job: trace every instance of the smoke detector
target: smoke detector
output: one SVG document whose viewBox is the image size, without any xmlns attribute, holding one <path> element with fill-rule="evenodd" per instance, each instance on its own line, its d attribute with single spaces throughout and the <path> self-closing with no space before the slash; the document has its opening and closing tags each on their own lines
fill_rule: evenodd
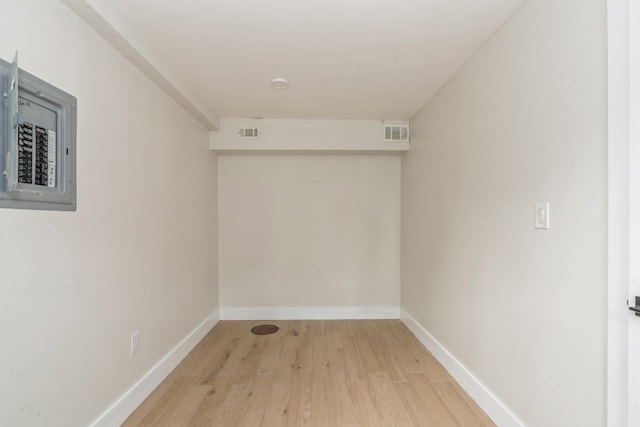
<svg viewBox="0 0 640 427">
<path fill-rule="evenodd" d="M 286 90 L 288 87 L 288 82 L 286 79 L 282 78 L 276 78 L 271 81 L 271 86 L 273 89 L 280 90 Z"/>
</svg>

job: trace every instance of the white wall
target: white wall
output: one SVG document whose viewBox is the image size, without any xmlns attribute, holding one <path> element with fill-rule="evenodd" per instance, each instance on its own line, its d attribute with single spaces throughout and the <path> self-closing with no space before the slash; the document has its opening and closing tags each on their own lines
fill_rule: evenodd
<svg viewBox="0 0 640 427">
<path fill-rule="evenodd" d="M 217 307 L 216 157 L 208 149 L 208 132 L 108 45 L 61 2 L 45 0 L 12 0 L 3 2 L 0 18 L 0 57 L 11 60 L 14 50 L 19 50 L 21 67 L 78 97 L 78 211 L 70 213 L 0 209 L 0 426 L 80 426 L 89 424 Z M 129 335 L 135 330 L 140 330 L 140 350 L 133 356 L 129 355 Z"/>
<path fill-rule="evenodd" d="M 403 263 L 402 306 L 523 421 L 530 426 L 601 426 L 606 424 L 606 229 L 607 223 L 606 164 L 606 2 L 602 0 L 529 0 L 412 120 L 412 147 L 402 162 L 402 241 Z M 551 229 L 533 230 L 534 202 L 551 202 Z"/>
<path fill-rule="evenodd" d="M 400 271 L 400 156 L 294 156 L 278 155 L 250 156 L 219 156 L 220 303 L 222 316 L 239 308 L 362 307 L 399 307 Z M 324 266 L 324 277 L 317 277 L 317 265 Z M 290 310 L 288 316 L 296 314 Z"/>
</svg>

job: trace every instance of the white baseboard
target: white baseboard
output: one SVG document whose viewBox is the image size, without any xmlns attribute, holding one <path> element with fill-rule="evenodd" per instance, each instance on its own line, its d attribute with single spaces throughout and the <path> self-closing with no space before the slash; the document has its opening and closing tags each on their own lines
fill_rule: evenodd
<svg viewBox="0 0 640 427">
<path fill-rule="evenodd" d="M 397 307 L 228 307 L 224 308 L 220 307 L 220 318 L 223 320 L 319 320 L 342 319 L 400 319 L 400 309 Z"/>
<path fill-rule="evenodd" d="M 171 350 L 137 382 L 119 398 L 94 421 L 89 425 L 92 427 L 113 427 L 120 426 L 129 416 L 148 396 L 169 374 L 213 327 L 219 321 L 219 313 L 217 309 L 192 331 L 179 343 Z"/>
<path fill-rule="evenodd" d="M 483 384 L 439 342 L 406 311 L 402 309 L 401 314 L 401 320 L 419 340 L 447 370 L 456 380 L 460 385 L 478 404 L 497 425 L 501 427 L 521 427 L 526 425 L 520 420 Z"/>
</svg>

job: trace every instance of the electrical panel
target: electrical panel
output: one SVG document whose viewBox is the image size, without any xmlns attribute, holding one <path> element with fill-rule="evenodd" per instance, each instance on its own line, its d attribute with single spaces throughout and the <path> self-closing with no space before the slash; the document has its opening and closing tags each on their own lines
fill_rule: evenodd
<svg viewBox="0 0 640 427">
<path fill-rule="evenodd" d="M 76 211 L 76 170 L 75 163 L 77 102 L 75 97 L 18 68 L 17 53 L 12 65 L 0 59 L 0 105 L 3 117 L 0 121 L 0 169 L 2 173 L 0 181 L 0 208 L 38 209 L 49 210 Z"/>
</svg>

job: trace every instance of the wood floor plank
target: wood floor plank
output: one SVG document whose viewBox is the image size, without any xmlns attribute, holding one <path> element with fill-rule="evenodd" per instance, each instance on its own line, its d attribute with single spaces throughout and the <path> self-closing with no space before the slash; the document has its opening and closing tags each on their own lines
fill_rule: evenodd
<svg viewBox="0 0 640 427">
<path fill-rule="evenodd" d="M 315 427 L 336 426 L 343 426 L 341 407 L 339 412 L 337 409 L 331 394 L 332 393 L 330 385 L 325 382 L 318 382 L 314 381 L 312 388 L 312 396 L 311 425 Z"/>
<path fill-rule="evenodd" d="M 353 334 L 352 330 L 350 327 L 351 322 L 347 322 L 340 320 L 332 320 L 331 323 L 330 335 L 337 336 L 337 337 L 352 336 Z"/>
<path fill-rule="evenodd" d="M 332 378 L 337 375 L 341 375 L 345 373 L 345 363 L 344 340 L 345 337 L 341 335 L 334 335 L 329 337 L 329 346 L 330 344 L 329 352 L 330 374 Z"/>
<path fill-rule="evenodd" d="M 431 381 L 448 381 L 444 374 L 446 371 L 444 367 L 439 363 L 431 353 L 427 350 L 422 345 L 404 325 L 398 330 L 406 349 L 411 353 L 422 367 L 422 372 L 424 372 Z"/>
<path fill-rule="evenodd" d="M 165 391 L 153 407 L 148 410 L 144 417 L 137 423 L 134 425 L 141 426 L 153 426 L 160 425 L 166 422 L 174 413 L 187 393 L 190 385 L 190 378 L 186 377 L 177 377 Z"/>
<path fill-rule="evenodd" d="M 329 382 L 335 375 L 344 373 L 345 365 L 343 337 L 339 336 L 312 336 L 312 358 L 313 382 Z"/>
<path fill-rule="evenodd" d="M 256 344 L 256 336 L 249 333 L 238 337 L 237 341 L 221 369 L 215 374 L 219 376 L 231 376 L 236 377 L 239 375 L 244 375 L 251 366 L 247 366 L 245 362 L 248 358 L 249 362 L 257 353 L 255 350 L 254 344 Z"/>
<path fill-rule="evenodd" d="M 405 335 L 401 327 L 405 327 L 398 321 L 393 321 L 377 327 L 378 332 L 385 343 L 395 363 L 397 363 L 399 371 L 403 373 L 424 373 L 425 369 L 418 358 L 414 357 L 411 351 L 407 351 L 407 347 L 413 347 L 412 343 L 406 341 L 414 341 L 416 337 Z"/>
<path fill-rule="evenodd" d="M 363 372 L 367 376 L 371 373 L 377 373 L 382 372 L 376 353 L 376 351 L 372 345 L 370 337 L 366 334 L 360 334 L 355 337 L 356 345 L 358 349 L 359 360 L 361 364 Z"/>
<path fill-rule="evenodd" d="M 258 374 L 261 360 L 264 353 L 267 352 L 269 336 L 256 336 L 248 350 L 240 360 L 240 366 L 235 368 L 233 374 L 237 382 L 242 382 L 249 379 Z"/>
<path fill-rule="evenodd" d="M 389 373 L 392 381 L 397 382 L 408 382 L 405 372 L 400 364 L 396 355 L 397 350 L 394 346 L 394 342 L 390 341 L 384 334 L 380 333 L 370 337 L 370 340 L 375 351 L 381 371 Z"/>
<path fill-rule="evenodd" d="M 485 426 L 485 417 L 475 412 L 473 408 L 461 397 L 455 387 L 450 382 L 437 382 L 433 384 L 438 394 L 449 410 L 462 426 Z"/>
<path fill-rule="evenodd" d="M 355 426 L 365 427 L 369 425 L 367 417 L 363 416 L 357 404 L 353 402 L 352 397 L 349 391 L 349 386 L 345 374 L 344 373 L 334 375 L 332 379 L 332 390 L 333 396 L 336 401 L 336 405 L 339 405 L 341 409 L 342 420 L 344 427 Z"/>
<path fill-rule="evenodd" d="M 305 329 L 304 333 L 310 335 L 311 337 L 316 336 L 323 336 L 325 335 L 324 331 L 325 327 L 325 320 L 319 320 L 315 321 L 304 321 Z"/>
<path fill-rule="evenodd" d="M 365 383 L 364 369 L 362 364 L 357 344 L 353 336 L 342 336 L 342 341 L 344 352 L 344 370 L 347 383 L 360 382 Z"/>
<path fill-rule="evenodd" d="M 303 338 L 298 335 L 291 335 L 289 336 L 285 336 L 282 341 L 281 349 L 274 371 L 274 382 L 277 384 L 288 384 L 294 372 L 299 369 L 297 364 L 298 352 L 302 344 Z"/>
<path fill-rule="evenodd" d="M 164 419 L 159 422 L 152 424 L 155 427 L 184 427 L 189 425 L 193 416 L 201 403 L 205 398 L 210 390 L 210 386 L 192 385 L 186 389 L 184 394 L 175 404 Z"/>
<path fill-rule="evenodd" d="M 460 424 L 455 418 L 441 399 L 426 375 L 417 373 L 409 373 L 408 376 L 411 384 L 422 401 L 429 414 L 439 425 L 452 426 L 460 426 Z"/>
<path fill-rule="evenodd" d="M 358 413 L 360 421 L 362 419 L 362 425 L 366 425 L 374 427 L 384 426 L 384 421 L 381 414 L 377 409 L 372 398 L 371 390 L 367 381 L 361 382 L 353 382 L 347 384 L 349 398 L 353 404 Z"/>
<path fill-rule="evenodd" d="M 407 426 L 495 426 L 490 419 L 399 320 L 310 321 L 306 320 L 261 322 L 251 321 L 220 321 L 127 420 L 122 426 L 220 427 L 243 426 L 283 427 L 338 426 L 350 427 Z M 273 323 L 281 329 L 274 334 L 259 336 L 250 333 L 251 328 L 261 323 Z"/>
<path fill-rule="evenodd" d="M 330 381 L 330 372 L 331 368 L 330 359 L 330 338 L 325 336 L 312 336 L 312 353 L 313 363 L 312 367 L 313 375 L 313 383 L 322 382 Z"/>
<path fill-rule="evenodd" d="M 304 370 L 298 370 L 292 377 L 290 385 L 291 391 L 291 399 L 290 408 L 292 413 L 288 420 L 287 427 L 306 427 L 311 426 L 312 420 L 312 407 L 313 387 L 312 374 Z"/>
<path fill-rule="evenodd" d="M 258 361 L 256 374 L 260 375 L 273 375 L 278 363 L 283 344 L 283 335 L 278 333 L 273 335 L 268 336 L 264 347 Z"/>
<path fill-rule="evenodd" d="M 477 418 L 481 421 L 483 426 L 490 427 L 495 427 L 495 424 L 488 416 L 478 405 L 462 388 L 452 376 L 447 372 L 444 375 L 448 381 L 456 390 L 461 399 L 467 404 L 476 415 Z"/>
<path fill-rule="evenodd" d="M 447 380 L 445 376 L 446 370 L 430 353 L 426 352 L 428 354 L 425 356 L 418 356 L 420 363 L 423 367 L 425 371 L 425 375 L 433 382 L 446 382 Z"/>
<path fill-rule="evenodd" d="M 219 376 L 215 378 L 208 385 L 210 389 L 198 406 L 193 415 L 188 425 L 195 427 L 206 427 L 213 425 L 227 397 L 231 386 L 231 378 Z"/>
<path fill-rule="evenodd" d="M 248 381 L 244 383 L 237 383 L 231 385 L 222 404 L 219 411 L 215 415 L 212 421 L 211 426 L 223 427 L 236 426 L 249 397 L 252 387 Z"/>
<path fill-rule="evenodd" d="M 154 391 L 152 394 L 147 397 L 144 401 L 127 419 L 123 424 L 122 427 L 132 427 L 141 425 L 142 420 L 150 411 L 154 410 L 159 406 L 161 401 L 170 389 L 172 393 L 174 392 L 173 387 L 175 383 L 179 378 L 179 377 L 170 376 L 163 381 Z"/>
<path fill-rule="evenodd" d="M 262 425 L 268 399 L 273 383 L 272 377 L 267 375 L 257 375 L 250 384 L 247 396 L 247 400 L 243 408 L 237 424 L 238 427 L 256 427 Z"/>
<path fill-rule="evenodd" d="M 273 426 L 287 426 L 291 412 L 290 408 L 291 390 L 289 384 L 278 383 L 274 383 L 269 394 L 264 416 L 262 426 L 266 427 Z"/>
<path fill-rule="evenodd" d="M 201 385 L 205 385 L 210 382 L 220 371 L 230 356 L 239 341 L 238 337 L 231 334 L 220 334 L 217 340 L 210 345 L 198 352 L 194 358 L 190 353 L 185 359 L 174 371 L 175 375 L 190 376 L 193 378 L 193 382 Z"/>
<path fill-rule="evenodd" d="M 313 357 L 312 348 L 312 342 L 313 336 L 305 331 L 301 337 L 300 344 L 296 350 L 295 365 L 296 371 L 312 374 L 312 365 Z"/>
<path fill-rule="evenodd" d="M 404 408 L 413 426 L 418 427 L 439 427 L 437 421 L 432 418 L 429 412 L 425 407 L 421 398 L 419 397 L 414 388 L 410 383 L 394 383 L 394 386 L 397 390 Z"/>
<path fill-rule="evenodd" d="M 370 374 L 368 379 L 374 401 L 374 406 L 376 410 L 381 416 L 385 425 L 402 426 L 410 425 L 410 422 L 398 395 L 396 390 L 393 386 L 389 373 L 383 371 L 382 373 Z"/>
</svg>

